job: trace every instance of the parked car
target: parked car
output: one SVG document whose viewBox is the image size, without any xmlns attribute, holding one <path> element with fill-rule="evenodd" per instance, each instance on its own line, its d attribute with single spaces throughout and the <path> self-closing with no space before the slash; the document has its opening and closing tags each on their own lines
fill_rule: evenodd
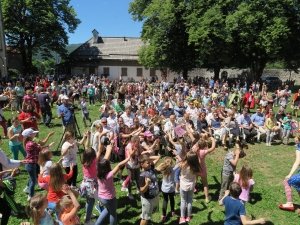
<svg viewBox="0 0 300 225">
<path fill-rule="evenodd" d="M 262 78 L 261 76 L 261 81 L 266 84 L 268 88 L 273 90 L 278 88 L 278 87 L 282 86 L 282 82 L 283 83 L 281 79 L 279 77 L 273 76 L 263 76 Z"/>
</svg>

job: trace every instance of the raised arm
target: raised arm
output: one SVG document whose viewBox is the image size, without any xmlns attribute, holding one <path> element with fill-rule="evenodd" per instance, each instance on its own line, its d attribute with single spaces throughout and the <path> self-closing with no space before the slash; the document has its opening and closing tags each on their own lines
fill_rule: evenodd
<svg viewBox="0 0 300 225">
<path fill-rule="evenodd" d="M 45 139 L 39 141 L 38 144 L 41 144 L 39 145 L 43 146 L 47 143 L 49 139 L 55 132 L 53 131 L 49 133 L 48 134 L 46 137 L 47 138 L 43 138 Z"/>
<path fill-rule="evenodd" d="M 210 147 L 207 151 L 208 154 L 212 152 L 216 149 L 216 142 L 214 138 L 212 136 L 211 138 L 212 144 L 211 149 Z"/>
</svg>

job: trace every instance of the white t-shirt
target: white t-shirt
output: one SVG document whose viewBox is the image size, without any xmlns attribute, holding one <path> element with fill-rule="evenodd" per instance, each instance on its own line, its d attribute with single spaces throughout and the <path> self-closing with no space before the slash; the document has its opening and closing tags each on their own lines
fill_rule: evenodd
<svg viewBox="0 0 300 225">
<path fill-rule="evenodd" d="M 62 151 L 68 149 L 66 154 L 61 158 L 63 158 L 62 163 L 63 167 L 70 167 L 70 164 L 77 165 L 77 156 L 78 148 L 77 143 L 74 143 L 73 147 L 72 144 L 66 141 L 62 146 Z"/>
<path fill-rule="evenodd" d="M 48 176 L 50 173 L 50 168 L 52 165 L 52 161 L 50 160 L 46 162 L 44 166 L 40 166 L 40 170 L 43 177 Z"/>
</svg>

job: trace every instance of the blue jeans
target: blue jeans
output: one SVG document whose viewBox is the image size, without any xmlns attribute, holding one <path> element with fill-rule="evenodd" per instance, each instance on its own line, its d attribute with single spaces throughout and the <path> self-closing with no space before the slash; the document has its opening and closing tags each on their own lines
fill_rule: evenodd
<svg viewBox="0 0 300 225">
<path fill-rule="evenodd" d="M 181 217 L 185 218 L 187 217 L 191 217 L 192 213 L 192 209 L 193 193 L 194 190 L 188 191 L 184 191 L 181 189 L 180 188 L 181 206 L 180 204 Z M 186 213 L 187 210 L 187 215 Z"/>
<path fill-rule="evenodd" d="M 14 160 L 18 160 L 19 151 L 21 152 L 24 158 L 26 157 L 26 153 L 24 149 L 22 142 L 20 145 L 15 145 L 13 146 L 9 145 L 10 150 L 12 151 Z"/>
<path fill-rule="evenodd" d="M 92 213 L 95 202 L 95 199 L 93 198 L 86 198 L 86 213 L 85 222 L 87 222 L 91 220 Z"/>
<path fill-rule="evenodd" d="M 117 202 L 116 198 L 110 199 L 104 199 L 100 198 L 101 203 L 105 206 L 105 208 L 101 213 L 96 222 L 95 225 L 99 225 L 103 224 L 104 221 L 107 215 L 109 214 L 110 216 L 109 221 L 110 219 L 110 225 L 116 225 L 117 223 L 117 212 L 116 214 L 117 206 Z"/>
<path fill-rule="evenodd" d="M 28 187 L 29 189 L 29 196 L 32 197 L 34 196 L 34 188 L 37 183 L 37 169 L 38 165 L 34 163 L 30 163 L 25 165 L 25 168 L 29 175 Z"/>
</svg>

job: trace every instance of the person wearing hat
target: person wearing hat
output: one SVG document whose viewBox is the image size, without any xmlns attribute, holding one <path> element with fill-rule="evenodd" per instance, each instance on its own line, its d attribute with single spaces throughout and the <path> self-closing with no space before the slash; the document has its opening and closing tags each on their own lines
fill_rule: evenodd
<svg viewBox="0 0 300 225">
<path fill-rule="evenodd" d="M 73 113 L 71 109 L 70 110 L 70 105 L 68 104 L 69 100 L 70 99 L 66 96 L 65 96 L 61 98 L 62 104 L 58 106 L 57 112 L 58 116 L 58 117 L 62 119 L 62 123 L 64 127 L 67 131 L 75 131 L 75 122 Z"/>
<path fill-rule="evenodd" d="M 38 158 L 39 153 L 42 149 L 41 145 L 40 145 L 34 141 L 35 136 L 40 132 L 31 128 L 26 128 L 28 129 L 23 130 L 22 135 L 24 139 L 24 143 L 26 154 L 26 159 L 25 157 L 26 163 L 25 168 L 29 175 L 29 178 L 27 186 L 28 188 L 28 196 L 27 200 L 30 200 L 34 195 L 34 188 L 37 182 Z"/>
</svg>

